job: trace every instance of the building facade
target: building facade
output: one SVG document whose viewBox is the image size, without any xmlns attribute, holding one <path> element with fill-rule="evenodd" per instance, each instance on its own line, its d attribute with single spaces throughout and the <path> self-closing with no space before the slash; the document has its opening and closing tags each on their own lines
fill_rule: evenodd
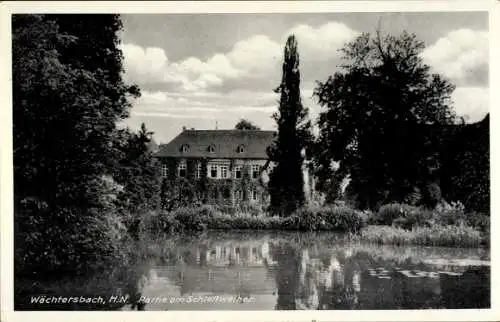
<svg viewBox="0 0 500 322">
<path fill-rule="evenodd" d="M 267 150 L 274 140 L 276 133 L 272 131 L 250 130 L 204 130 L 185 129 L 168 144 L 161 145 L 156 155 L 161 163 L 161 174 L 167 184 L 174 185 L 185 184 L 196 193 L 198 199 L 205 203 L 230 205 L 247 204 L 267 205 L 269 201 L 269 195 L 267 190 L 268 174 L 273 165 L 268 159 Z M 304 172 L 306 196 L 311 193 L 311 176 Z"/>
</svg>

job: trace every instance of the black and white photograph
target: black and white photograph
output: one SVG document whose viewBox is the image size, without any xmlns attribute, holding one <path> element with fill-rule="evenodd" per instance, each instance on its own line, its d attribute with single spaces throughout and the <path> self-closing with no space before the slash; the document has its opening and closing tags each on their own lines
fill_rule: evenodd
<svg viewBox="0 0 500 322">
<path fill-rule="evenodd" d="M 331 311 L 331 317 L 342 319 L 337 311 L 395 311 L 422 312 L 470 309 L 492 310 L 492 281 L 490 163 L 491 14 L 486 4 L 483 10 L 455 10 L 451 0 L 447 10 L 372 10 L 311 10 L 226 12 L 222 2 L 211 12 L 170 12 L 159 5 L 157 11 L 122 12 L 117 2 L 113 10 L 86 12 L 94 4 L 80 2 L 81 11 L 24 10 L 9 14 L 9 40 L 3 52 L 9 51 L 10 73 L 8 87 L 9 132 L 12 136 L 6 152 L 11 155 L 12 195 L 2 194 L 2 202 L 12 200 L 11 213 L 1 215 L 12 219 L 12 234 L 2 227 L 2 240 L 12 237 L 12 311 L 164 311 L 163 321 L 173 312 L 202 312 L 198 317 L 216 321 L 215 311 L 251 311 L 232 314 L 247 319 L 260 311 L 311 311 L 309 322 L 317 310 Z"/>
</svg>

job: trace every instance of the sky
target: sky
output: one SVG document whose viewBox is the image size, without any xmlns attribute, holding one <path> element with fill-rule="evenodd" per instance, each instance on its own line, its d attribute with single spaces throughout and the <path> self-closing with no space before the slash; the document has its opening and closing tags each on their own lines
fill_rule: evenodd
<svg viewBox="0 0 500 322">
<path fill-rule="evenodd" d="M 340 69 L 341 59 L 338 51 L 346 42 L 354 40 L 361 32 L 374 33 L 379 26 L 383 34 L 398 35 L 404 30 L 417 35 L 426 45 L 421 57 L 436 72 L 445 76 L 457 87 L 452 96 L 456 113 L 471 122 L 479 121 L 488 111 L 489 84 L 488 79 L 488 14 L 484 12 L 413 12 L 409 13 L 299 13 L 219 14 L 124 14 L 120 48 L 124 55 L 124 78 L 126 82 L 140 85 L 142 96 L 134 101 L 130 117 L 124 124 L 137 130 L 142 122 L 155 133 L 155 140 L 160 143 L 166 143 L 175 137 L 183 127 L 201 129 L 231 129 L 242 117 L 249 120 L 266 130 L 275 130 L 275 123 L 271 116 L 277 109 L 278 96 L 272 91 L 280 84 L 283 49 L 287 36 L 293 33 L 297 38 L 300 61 L 302 102 L 310 111 L 310 118 L 315 121 L 321 109 L 312 96 L 317 81 L 324 81 Z"/>
</svg>

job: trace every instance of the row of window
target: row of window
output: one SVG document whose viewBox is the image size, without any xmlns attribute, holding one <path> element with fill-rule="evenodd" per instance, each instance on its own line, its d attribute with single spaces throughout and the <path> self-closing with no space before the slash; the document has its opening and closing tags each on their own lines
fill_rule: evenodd
<svg viewBox="0 0 500 322">
<path fill-rule="evenodd" d="M 231 178 L 231 174 L 229 170 L 229 165 L 221 164 L 209 164 L 207 171 L 207 176 L 210 178 Z M 178 177 L 187 177 L 187 165 L 185 161 L 180 162 L 177 168 L 177 173 Z M 259 177 L 261 170 L 261 165 L 252 165 L 250 169 L 250 173 L 251 178 L 256 179 Z M 243 167 L 240 165 L 238 165 L 233 167 L 233 177 L 240 180 L 243 176 Z M 201 178 L 201 173 L 202 167 L 201 163 L 198 163 L 195 170 L 195 178 L 197 179 Z M 162 176 L 167 178 L 168 174 L 168 169 L 167 165 L 162 165 Z"/>
</svg>

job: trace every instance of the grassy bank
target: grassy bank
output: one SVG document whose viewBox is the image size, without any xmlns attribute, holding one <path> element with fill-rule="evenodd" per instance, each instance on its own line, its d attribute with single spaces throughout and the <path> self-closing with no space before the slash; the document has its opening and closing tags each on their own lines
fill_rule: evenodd
<svg viewBox="0 0 500 322">
<path fill-rule="evenodd" d="M 363 241 L 379 244 L 406 245 L 442 246 L 453 247 L 468 247 L 489 246 L 490 238 L 490 217 L 480 213 L 466 213 L 461 203 L 455 203 L 431 210 L 404 204 L 395 203 L 382 206 L 377 213 L 370 214 L 367 218 L 368 225 L 354 237 Z"/>
<path fill-rule="evenodd" d="M 359 234 L 351 236 L 355 240 L 379 244 L 388 244 L 401 246 L 408 245 L 436 246 L 451 247 L 478 247 L 487 244 L 489 238 L 473 227 L 467 226 L 458 226 L 452 225 L 442 226 L 439 225 L 431 227 L 415 227 L 411 229 L 407 229 L 391 226 L 368 226 L 362 229 Z"/>
<path fill-rule="evenodd" d="M 226 213 L 212 206 L 205 205 L 200 207 L 193 207 L 179 208 L 171 212 L 150 213 L 145 219 L 143 228 L 147 231 L 165 231 L 172 232 L 195 231 L 203 231 L 208 229 L 227 230 L 282 230 L 305 231 L 337 231 L 354 233 L 360 230 L 364 225 L 366 221 L 362 213 L 347 207 L 310 207 L 301 209 L 289 216 L 285 217 L 271 216 L 263 214 L 257 215 L 241 212 L 237 212 L 233 214 Z"/>
<path fill-rule="evenodd" d="M 305 207 L 286 217 L 271 216 L 261 213 L 237 211 L 229 212 L 225 209 L 207 205 L 196 207 L 179 208 L 170 212 L 150 213 L 144 219 L 142 228 L 146 233 L 157 232 L 168 232 L 173 233 L 212 230 L 265 230 L 298 231 L 332 231 L 348 233 L 352 240 L 358 240 L 378 244 L 436 246 L 463 247 L 473 247 L 489 245 L 489 217 L 478 214 L 465 214 L 462 209 L 456 208 L 429 210 L 402 204 L 390 204 L 382 207 L 375 213 L 358 211 L 348 207 L 340 206 Z"/>
</svg>

